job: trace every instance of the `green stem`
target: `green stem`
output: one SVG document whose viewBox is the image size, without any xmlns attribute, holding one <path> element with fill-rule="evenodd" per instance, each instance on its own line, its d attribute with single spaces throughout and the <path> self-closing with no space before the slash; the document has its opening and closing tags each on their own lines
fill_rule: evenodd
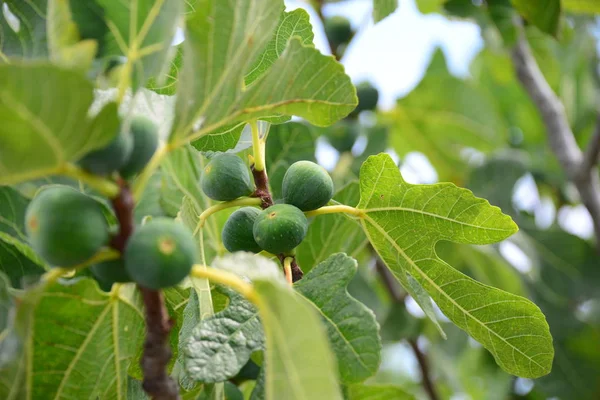
<svg viewBox="0 0 600 400">
<path fill-rule="evenodd" d="M 103 195 L 109 198 L 116 197 L 119 193 L 120 189 L 117 184 L 105 178 L 94 175 L 87 172 L 76 165 L 68 162 L 59 172 L 62 175 L 81 181 L 99 192 Z"/>
<path fill-rule="evenodd" d="M 250 123 L 252 134 L 252 142 L 254 162 L 254 169 L 257 171 L 261 171 L 265 170 L 265 143 L 260 137 L 257 121 L 253 119 Z"/>
<path fill-rule="evenodd" d="M 155 170 L 159 167 L 162 161 L 173 148 L 167 144 L 167 145 L 160 147 L 155 153 L 144 169 L 138 177 L 135 182 L 133 186 L 133 196 L 136 201 L 139 201 L 143 192 Z"/>
<path fill-rule="evenodd" d="M 315 210 L 304 213 L 307 217 L 311 217 L 321 215 L 339 213 L 344 213 L 352 215 L 359 217 L 362 217 L 364 214 L 363 210 L 354 207 L 343 205 L 335 205 L 331 206 L 325 206 Z"/>
<path fill-rule="evenodd" d="M 260 206 L 263 201 L 259 198 L 247 197 L 244 197 L 231 201 L 219 203 L 214 205 L 210 207 L 205 210 L 200 214 L 198 223 L 194 232 L 194 235 L 203 227 L 207 218 L 211 215 L 225 209 L 234 207 L 247 206 Z"/>
<path fill-rule="evenodd" d="M 83 269 L 97 263 L 117 259 L 121 253 L 111 248 L 107 248 L 101 250 L 94 256 L 82 263 L 70 268 L 54 267 L 44 274 L 41 279 L 45 284 L 53 284 L 60 278 L 68 275 L 78 270 Z"/>
<path fill-rule="evenodd" d="M 222 270 L 219 270 L 200 265 L 193 265 L 190 275 L 197 278 L 204 278 L 216 283 L 222 284 L 231 287 L 249 300 L 258 305 L 260 301 L 252 285 L 246 282 L 236 275 L 230 272 Z"/>
<path fill-rule="evenodd" d="M 294 260 L 294 257 L 286 257 L 284 260 L 284 271 L 287 282 L 291 285 L 293 284 L 292 271 L 291 265 Z"/>
</svg>

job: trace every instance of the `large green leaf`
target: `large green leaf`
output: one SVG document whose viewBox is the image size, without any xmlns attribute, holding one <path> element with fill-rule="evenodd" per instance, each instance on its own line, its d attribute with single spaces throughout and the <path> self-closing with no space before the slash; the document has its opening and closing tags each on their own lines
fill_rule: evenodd
<svg viewBox="0 0 600 400">
<path fill-rule="evenodd" d="M 247 253 L 235 253 L 219 259 L 212 264 L 217 267 L 250 277 L 252 281 L 253 291 L 258 298 L 257 306 L 264 330 L 266 351 L 264 361 L 265 370 L 264 385 L 267 400 L 285 400 L 289 399 L 300 400 L 342 400 L 338 385 L 334 358 L 329 348 L 327 338 L 313 304 L 292 289 L 285 281 L 279 267 L 273 261 Z"/>
<path fill-rule="evenodd" d="M 443 55 L 439 49 L 435 54 L 422 82 L 404 98 L 399 99 L 395 108 L 386 116 L 391 124 L 390 141 L 392 146 L 401 157 L 412 151 L 418 151 L 425 154 L 436 169 L 441 180 L 459 181 L 469 165 L 461 152 L 466 148 L 472 148 L 485 153 L 495 149 L 503 143 L 507 130 L 503 121 L 498 114 L 493 99 L 473 84 L 450 75 L 446 68 Z"/>
<path fill-rule="evenodd" d="M 403 388 L 390 385 L 372 385 L 356 384 L 358 385 L 353 385 L 348 388 L 348 400 L 411 400 L 415 398 L 412 394 L 406 392 Z"/>
<path fill-rule="evenodd" d="M 426 290 L 448 318 L 458 326 L 466 331 L 492 353 L 496 361 L 505 371 L 518 376 L 534 378 L 547 374 L 550 370 L 553 357 L 552 339 L 544 316 L 536 305 L 526 299 L 480 283 L 457 271 L 438 257 L 435 251 L 436 241 L 445 240 L 465 244 L 487 244 L 501 241 L 517 231 L 517 227 L 510 218 L 484 200 L 474 197 L 470 191 L 456 187 L 452 184 L 418 185 L 406 184 L 397 167 L 388 155 L 371 156 L 360 170 L 361 200 L 358 207 L 362 212 L 361 222 L 372 244 L 397 279 L 410 293 L 413 289 L 410 279 Z"/>
<path fill-rule="evenodd" d="M 228 288 L 221 288 L 230 300 L 228 307 L 224 310 L 200 322 L 193 331 L 186 345 L 185 354 L 185 366 L 190 377 L 197 381 L 209 383 L 225 381 L 235 376 L 248 361 L 252 353 L 262 349 L 264 345 L 264 336 L 256 308 L 240 295 Z"/>
<path fill-rule="evenodd" d="M 6 6 L 16 21 L 10 21 L 4 16 L 4 12 L 0 12 L 0 63 L 8 62 L 8 57 L 29 58 L 43 58 L 47 56 L 48 52 L 46 24 L 46 16 L 47 0 L 33 0 L 29 1 L 15 0 L 2 0 L 0 3 L 0 11 Z M 14 27 L 18 27 L 15 31 Z"/>
<path fill-rule="evenodd" d="M 562 5 L 564 6 L 565 10 L 576 13 L 583 13 L 596 14 L 600 13 L 600 3 L 595 0 L 563 0 Z"/>
<path fill-rule="evenodd" d="M 558 34 L 561 11 L 561 0 L 512 0 L 513 5 L 526 20 L 544 32 L 555 36 Z"/>
<path fill-rule="evenodd" d="M 296 251 L 296 258 L 303 271 L 307 272 L 326 259 L 331 253 L 344 252 L 352 256 L 356 254 L 362 250 L 368 242 L 357 220 L 344 214 L 330 214 L 316 217 L 311 221 L 310 228 L 305 238 Z M 354 204 L 358 203 L 360 197 L 359 186 L 357 180 L 345 186 L 334 196 L 334 200 L 342 204 Z"/>
<path fill-rule="evenodd" d="M 289 122 L 289 123 L 271 126 L 269 132 L 266 148 L 266 162 L 271 190 L 272 195 L 276 199 L 280 199 L 282 195 L 281 189 L 283 178 L 289 166 L 295 162 L 303 160 L 315 161 L 316 141 L 315 135 L 312 129 L 306 124 L 295 122 Z"/>
<path fill-rule="evenodd" d="M 76 161 L 88 152 L 104 145 L 116 135 L 119 123 L 116 106 L 111 102 L 94 118 L 88 118 L 88 111 L 93 99 L 93 86 L 84 76 L 46 64 L 24 64 L 0 65 L 0 144 L 0 185 L 16 183 L 58 173 L 71 161 Z"/>
<path fill-rule="evenodd" d="M 379 22 L 389 15 L 395 11 L 398 6 L 398 0 L 373 0 L 373 17 L 375 22 Z"/>
<path fill-rule="evenodd" d="M 117 295 L 110 295 L 100 292 L 95 282 L 88 278 L 66 284 L 55 284 L 49 287 L 36 289 L 19 298 L 14 331 L 21 335 L 22 345 L 20 356 L 0 370 L 0 397 L 7 400 L 58 398 L 125 398 L 127 394 L 127 370 L 143 338 L 144 320 L 138 297 L 133 291 L 133 286 L 122 287 Z"/>
<path fill-rule="evenodd" d="M 252 64 L 266 48 L 279 23 L 279 17 L 283 11 L 283 0 L 247 0 L 231 3 L 212 0 L 202 0 L 194 13 L 190 14 L 186 22 L 186 39 L 183 45 L 184 60 L 180 79 L 186 82 L 179 90 L 170 142 L 177 144 L 203 136 L 229 124 L 253 119 L 274 117 L 278 115 L 298 115 L 317 125 L 328 125 L 347 115 L 356 105 L 355 91 L 348 76 L 344 74 L 343 67 L 332 58 L 321 55 L 314 47 L 303 44 L 302 39 L 296 36 L 292 38 L 281 55 L 263 76 L 248 87 L 244 88 L 244 77 Z"/>
<path fill-rule="evenodd" d="M 361 382 L 375 373 L 380 365 L 381 342 L 379 335 L 379 328 L 372 311 L 348 294 L 347 285 L 357 272 L 357 261 L 343 253 L 339 253 L 331 256 L 311 270 L 304 278 L 295 284 L 296 290 L 314 304 L 326 327 L 330 343 L 337 360 L 341 379 L 343 383 Z"/>
<path fill-rule="evenodd" d="M 108 0 L 94 0 L 85 2 L 71 2 L 71 6 L 74 20 L 77 24 L 83 38 L 88 39 L 95 39 L 99 45 L 99 57 L 118 57 L 122 56 L 126 58 L 123 66 L 121 80 L 130 83 L 134 91 L 145 85 L 149 78 L 160 74 L 168 55 L 178 22 L 183 12 L 183 0 L 135 0 L 124 2 Z"/>
</svg>

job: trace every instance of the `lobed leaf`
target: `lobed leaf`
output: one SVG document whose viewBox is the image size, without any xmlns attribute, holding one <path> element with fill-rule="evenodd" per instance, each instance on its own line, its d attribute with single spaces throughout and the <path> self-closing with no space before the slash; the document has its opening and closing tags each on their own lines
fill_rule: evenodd
<svg viewBox="0 0 600 400">
<path fill-rule="evenodd" d="M 190 14 L 186 23 L 186 39 L 183 45 L 184 60 L 180 78 L 186 82 L 179 90 L 170 142 L 177 144 L 197 139 L 224 126 L 254 119 L 274 118 L 283 115 L 298 115 L 317 125 L 328 125 L 347 115 L 357 105 L 355 91 L 348 76 L 344 74 L 343 67 L 332 58 L 321 55 L 314 47 L 306 46 L 299 36 L 292 37 L 280 57 L 275 60 L 268 72 L 247 87 L 243 87 L 246 73 L 267 47 L 273 37 L 283 10 L 283 0 L 246 0 L 234 3 L 211 0 L 201 0 L 194 13 Z"/>
<path fill-rule="evenodd" d="M 13 184 L 58 173 L 70 162 L 77 161 L 87 153 L 108 143 L 117 133 L 119 124 L 116 104 L 110 103 L 93 119 L 87 115 L 93 99 L 93 88 L 91 83 L 82 75 L 44 63 L 34 64 L 22 64 L 0 65 L 0 118 L 3 122 L 0 126 L 0 185 Z"/>
<path fill-rule="evenodd" d="M 143 338 L 144 319 L 138 298 L 131 286 L 122 287 L 117 294 L 111 296 L 99 291 L 94 281 L 86 278 L 66 284 L 56 284 L 46 288 L 42 287 L 19 298 L 15 324 L 12 328 L 20 335 L 22 342 L 19 356 L 7 365 L 0 367 L 0 399 L 71 398 L 125 398 L 127 394 L 127 369 L 134 358 Z M 10 338 L 9 334 L 1 338 Z"/>
<path fill-rule="evenodd" d="M 465 244 L 486 244 L 501 241 L 518 230 L 517 226 L 510 218 L 484 200 L 474 197 L 470 191 L 456 187 L 452 184 L 418 185 L 406 184 L 397 167 L 387 154 L 369 157 L 360 172 L 361 198 L 358 207 L 363 213 L 362 224 L 373 246 L 398 280 L 412 294 L 409 276 L 429 294 L 448 318 L 478 341 L 491 352 L 499 366 L 511 374 L 531 378 L 543 376 L 550 371 L 554 352 L 547 322 L 538 307 L 527 299 L 482 284 L 457 271 L 438 257 L 435 251 L 436 241 L 445 240 Z"/>
<path fill-rule="evenodd" d="M 305 277 L 294 285 L 296 290 L 314 304 L 326 327 L 330 343 L 337 360 L 341 381 L 345 383 L 360 382 L 376 373 L 381 361 L 380 355 L 382 347 L 379 335 L 379 327 L 371 310 L 347 293 L 347 286 L 357 272 L 357 261 L 343 253 L 338 253 L 331 256 L 311 270 Z"/>
</svg>

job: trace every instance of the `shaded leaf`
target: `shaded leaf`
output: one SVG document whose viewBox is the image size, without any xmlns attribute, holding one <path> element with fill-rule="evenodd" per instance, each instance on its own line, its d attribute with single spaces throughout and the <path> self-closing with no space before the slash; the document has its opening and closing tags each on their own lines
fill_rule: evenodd
<svg viewBox="0 0 600 400">
<path fill-rule="evenodd" d="M 36 58 L 43 58 L 48 55 L 48 51 L 46 25 L 46 16 L 47 0 L 33 0 L 29 1 L 13 0 L 4 0 L 0 2 L 0 9 L 7 6 L 13 19 L 6 18 L 4 12 L 0 12 L 0 56 L 0 63 L 7 62 L 9 57 Z"/>
<path fill-rule="evenodd" d="M 345 383 L 360 382 L 376 373 L 380 363 L 381 343 L 379 335 L 379 327 L 371 310 L 348 294 L 347 285 L 356 273 L 357 265 L 356 260 L 342 253 L 338 253 L 331 256 L 311 270 L 304 278 L 295 284 L 296 290 L 313 303 L 317 310 L 321 314 L 322 320 L 326 327 L 330 343 L 337 360 L 341 381 Z"/>
<path fill-rule="evenodd" d="M 352 256 L 362 250 L 368 242 L 358 221 L 352 217 L 342 214 L 330 214 L 316 217 L 311 221 L 310 228 L 305 238 L 298 248 L 296 256 L 299 264 L 305 273 L 312 270 L 315 266 L 329 257 L 330 253 L 345 252 Z M 334 200 L 342 204 L 354 204 L 358 203 L 360 197 L 359 186 L 357 180 L 347 185 L 335 194 Z"/>
<path fill-rule="evenodd" d="M 542 31 L 555 36 L 558 34 L 561 11 L 561 4 L 560 0 L 512 0 L 513 5 L 522 16 L 530 23 L 534 25 Z"/>
<path fill-rule="evenodd" d="M 119 123 L 115 103 L 110 103 L 93 119 L 88 117 L 88 111 L 93 99 L 92 84 L 79 74 L 46 64 L 0 65 L 0 118 L 3 122 L 0 127 L 0 185 L 16 183 L 58 173 L 64 168 L 68 162 L 76 161 L 90 151 L 103 146 L 111 140 L 117 132 Z"/>
<path fill-rule="evenodd" d="M 478 341 L 493 354 L 496 361 L 504 370 L 518 376 L 535 378 L 547 374 L 550 370 L 553 357 L 552 339 L 544 316 L 536 305 L 524 298 L 482 284 L 457 271 L 436 256 L 435 243 L 441 239 L 466 244 L 487 244 L 502 240 L 516 232 L 517 228 L 513 221 L 486 201 L 475 197 L 470 191 L 448 184 L 424 185 L 411 185 L 404 182 L 397 167 L 388 155 L 382 154 L 368 159 L 361 170 L 361 200 L 358 207 L 364 212 L 361 221 L 372 244 L 399 282 L 411 293 L 412 289 L 408 277 L 412 277 L 433 299 L 448 318 Z"/>
<path fill-rule="evenodd" d="M 249 360 L 252 352 L 262 349 L 264 345 L 264 337 L 256 308 L 240 295 L 228 288 L 222 288 L 223 292 L 229 297 L 230 301 L 226 309 L 200 322 L 194 329 L 185 348 L 185 366 L 188 373 L 194 380 L 207 383 L 222 382 L 235 376 Z"/>
<path fill-rule="evenodd" d="M 94 281 L 89 279 L 82 279 L 66 284 L 55 284 L 46 288 L 41 287 L 20 297 L 14 329 L 22 337 L 21 355 L 0 370 L 0 397 L 4 399 L 71 398 L 124 398 L 127 394 L 127 370 L 143 340 L 144 320 L 138 297 L 133 291 L 133 286 L 123 286 L 117 295 L 109 295 L 100 291 Z"/>
<path fill-rule="evenodd" d="M 583 13 L 596 14 L 600 13 L 600 4 L 595 0 L 563 0 L 562 4 L 566 11 L 577 13 Z"/>
</svg>

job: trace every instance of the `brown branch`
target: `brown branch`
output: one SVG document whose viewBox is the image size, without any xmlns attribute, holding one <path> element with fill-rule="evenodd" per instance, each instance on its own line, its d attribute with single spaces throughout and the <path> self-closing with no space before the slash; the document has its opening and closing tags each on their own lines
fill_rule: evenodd
<svg viewBox="0 0 600 400">
<path fill-rule="evenodd" d="M 431 373 L 428 360 L 425 354 L 419 348 L 416 339 L 411 338 L 407 340 L 413 351 L 418 362 L 421 373 L 421 379 L 423 387 L 430 400 L 439 400 L 440 398 L 438 394 L 434 383 L 431 377 Z M 399 303 L 403 303 L 405 299 L 406 295 L 401 291 L 398 283 L 389 269 L 377 254 L 374 254 L 375 258 L 375 267 L 388 293 L 394 302 Z"/>
<path fill-rule="evenodd" d="M 268 181 L 268 177 L 265 170 L 257 171 L 253 165 L 251 169 L 256 187 L 256 189 L 253 196 L 261 199 L 262 201 L 261 208 L 266 209 L 274 204 L 269 188 Z M 295 257 L 294 257 L 291 265 L 293 282 L 300 280 L 303 276 L 303 271 L 297 263 Z M 278 254 L 277 256 L 282 266 L 284 265 L 284 261 L 287 256 L 283 254 Z"/>
<path fill-rule="evenodd" d="M 576 142 L 575 137 L 570 127 L 564 106 L 545 79 L 532 53 L 521 23 L 517 23 L 520 29 L 520 37 L 512 52 L 512 59 L 517 76 L 523 87 L 527 92 L 539 111 L 545 126 L 550 146 L 570 181 L 574 183 L 579 193 L 582 202 L 591 216 L 596 236 L 598 251 L 600 251 L 600 179 L 597 169 L 587 167 L 589 163 Z M 600 139 L 593 138 L 589 157 L 594 165 L 597 156 L 594 143 Z"/>
<path fill-rule="evenodd" d="M 422 384 L 430 400 L 439 400 L 440 398 L 432 381 L 430 375 L 430 369 L 428 360 L 426 356 L 420 349 L 415 339 L 409 339 L 408 342 L 412 349 L 417 359 L 420 368 L 422 379 Z"/>
<path fill-rule="evenodd" d="M 580 169 L 580 175 L 584 177 L 597 166 L 600 159 L 600 110 L 598 115 L 595 130 L 592 136 L 585 152 L 583 156 L 583 160 Z"/>
<path fill-rule="evenodd" d="M 172 355 L 169 340 L 169 336 L 173 323 L 168 314 L 161 292 L 144 288 L 138 285 L 144 301 L 145 311 L 146 335 L 141 363 L 144 378 L 143 387 L 146 393 L 154 400 L 180 400 L 179 390 L 176 382 L 167 374 L 167 366 Z M 110 243 L 112 247 L 123 253 L 129 238 L 133 232 L 135 226 L 133 213 L 135 205 L 131 191 L 124 180 L 120 180 L 119 185 L 121 189 L 117 197 L 111 200 L 119 223 L 119 231 Z"/>
</svg>

